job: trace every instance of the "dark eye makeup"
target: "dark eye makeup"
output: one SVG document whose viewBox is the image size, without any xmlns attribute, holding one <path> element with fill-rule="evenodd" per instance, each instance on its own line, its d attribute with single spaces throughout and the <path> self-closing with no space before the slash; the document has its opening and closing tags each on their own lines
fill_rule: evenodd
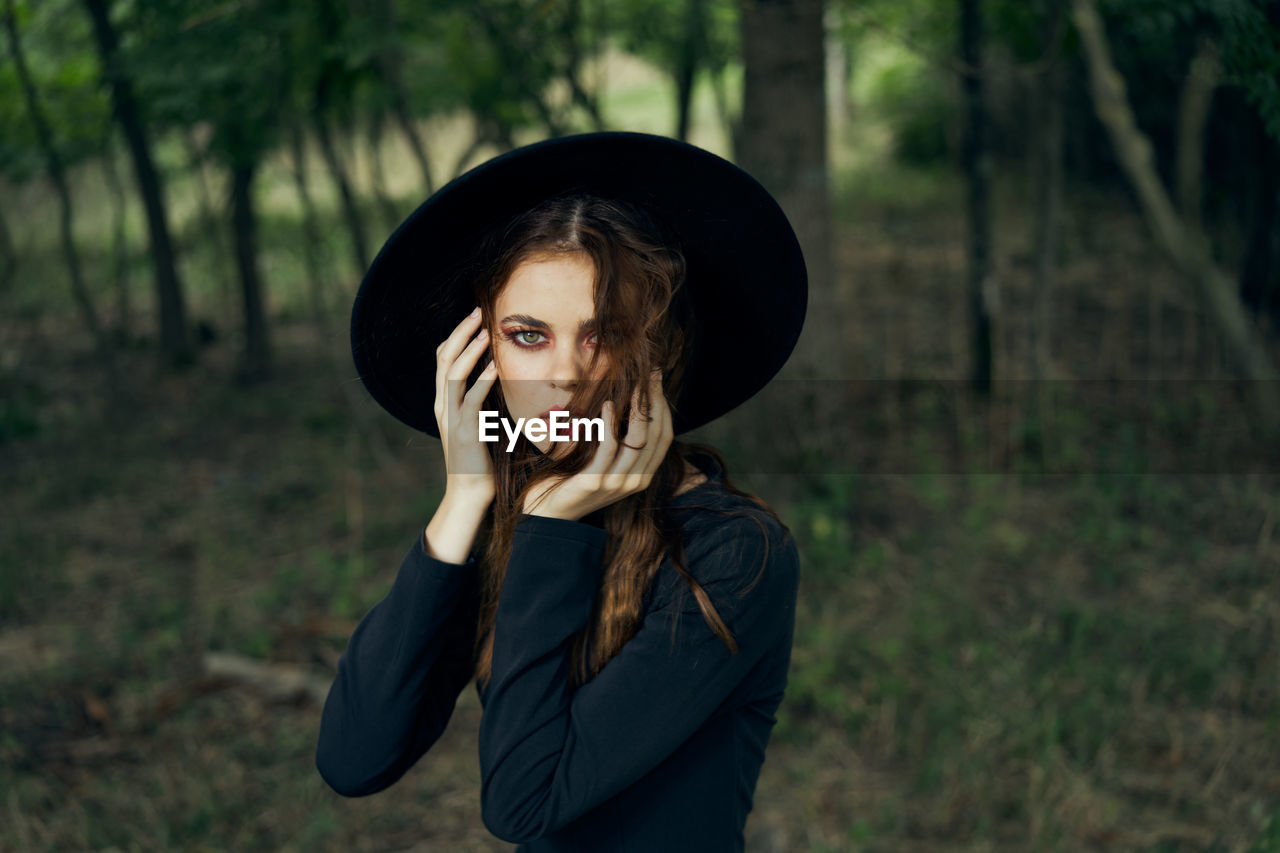
<svg viewBox="0 0 1280 853">
<path fill-rule="evenodd" d="M 504 329 L 502 333 L 507 340 L 518 347 L 526 349 L 536 349 L 540 348 L 548 343 L 545 333 L 537 329 Z M 587 346 L 595 346 L 597 342 L 597 334 L 592 332 L 587 335 Z M 531 336 L 536 338 L 530 341 Z"/>
</svg>

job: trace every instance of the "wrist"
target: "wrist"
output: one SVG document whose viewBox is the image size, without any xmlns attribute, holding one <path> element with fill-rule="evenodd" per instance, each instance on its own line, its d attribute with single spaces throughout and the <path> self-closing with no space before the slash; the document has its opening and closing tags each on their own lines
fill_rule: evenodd
<svg viewBox="0 0 1280 853">
<path fill-rule="evenodd" d="M 577 521 L 589 514 L 591 510 L 590 508 L 560 506 L 550 502 L 544 501 L 535 505 L 527 500 L 522 512 L 526 515 L 560 519 L 570 521 Z"/>
<path fill-rule="evenodd" d="M 467 508 L 486 509 L 495 497 L 495 491 L 491 478 L 483 478 L 489 482 L 468 482 L 455 476 L 449 476 L 441 503 L 460 508 Z"/>
<path fill-rule="evenodd" d="M 448 563 L 461 564 L 466 562 L 491 500 L 474 492 L 459 492 L 446 488 L 446 493 L 423 534 L 423 546 L 428 556 Z"/>
</svg>

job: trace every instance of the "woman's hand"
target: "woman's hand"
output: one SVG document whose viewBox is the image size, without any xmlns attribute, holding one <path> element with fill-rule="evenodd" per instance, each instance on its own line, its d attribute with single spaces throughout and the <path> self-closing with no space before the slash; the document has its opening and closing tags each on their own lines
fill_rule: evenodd
<svg viewBox="0 0 1280 853">
<path fill-rule="evenodd" d="M 497 377 L 496 366 L 491 360 L 470 389 L 465 388 L 466 379 L 489 344 L 488 331 L 480 327 L 483 320 L 478 307 L 464 319 L 437 349 L 436 388 L 434 410 L 444 451 L 446 470 L 446 497 L 487 506 L 495 494 L 492 465 L 488 451 L 478 437 L 479 409 Z"/>
<path fill-rule="evenodd" d="M 584 470 L 570 477 L 551 478 L 535 487 L 526 498 L 523 513 L 576 521 L 594 511 L 647 488 L 666 455 L 674 436 L 670 410 L 663 393 L 660 374 L 654 372 L 650 386 L 650 415 L 647 419 L 639 407 L 639 388 L 633 395 L 629 422 L 621 444 L 614 438 L 614 415 L 611 402 L 606 402 L 602 414 L 605 423 L 604 436 L 592 460 Z"/>
</svg>

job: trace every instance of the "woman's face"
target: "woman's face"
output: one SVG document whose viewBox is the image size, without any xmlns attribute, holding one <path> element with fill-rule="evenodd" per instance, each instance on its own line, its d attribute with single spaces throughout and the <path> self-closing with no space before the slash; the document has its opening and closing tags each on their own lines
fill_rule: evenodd
<svg viewBox="0 0 1280 853">
<path fill-rule="evenodd" d="M 507 406 L 513 418 L 544 418 L 552 408 L 565 408 L 577 385 L 589 378 L 584 374 L 597 342 L 593 297 L 595 270 L 593 261 L 583 253 L 533 256 L 518 266 L 494 302 L 496 335 L 493 340 L 493 353 Z M 602 377 L 608 364 L 602 355 L 598 360 L 596 378 Z M 552 444 L 549 438 L 536 443 L 540 451 L 547 453 Z"/>
</svg>

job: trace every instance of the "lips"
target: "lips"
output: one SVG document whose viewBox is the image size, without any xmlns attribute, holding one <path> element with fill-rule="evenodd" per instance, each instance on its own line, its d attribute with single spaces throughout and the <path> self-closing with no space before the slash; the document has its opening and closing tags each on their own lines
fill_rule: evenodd
<svg viewBox="0 0 1280 853">
<path fill-rule="evenodd" d="M 556 404 L 538 416 L 539 419 L 550 423 L 550 416 L 552 412 L 559 411 L 569 411 L 571 417 L 583 417 L 582 413 L 577 411 L 571 410 L 564 405 Z"/>
</svg>

